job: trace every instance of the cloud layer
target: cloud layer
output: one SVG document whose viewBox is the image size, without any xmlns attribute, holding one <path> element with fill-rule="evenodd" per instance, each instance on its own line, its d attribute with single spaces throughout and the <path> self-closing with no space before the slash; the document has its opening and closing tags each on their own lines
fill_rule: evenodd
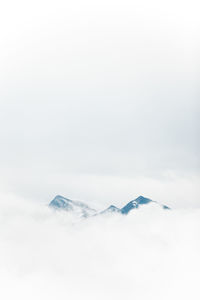
<svg viewBox="0 0 200 300">
<path fill-rule="evenodd" d="M 200 296 L 198 287 L 200 264 L 199 256 L 200 246 L 199 238 L 200 218 L 200 210 L 185 210 L 165 211 L 154 208 L 145 208 L 132 213 L 126 217 L 118 216 L 93 218 L 80 222 L 67 213 L 55 213 L 47 207 L 34 204 L 26 200 L 4 195 L 1 199 L 0 216 L 1 223 L 0 232 L 0 262 L 1 298 L 6 300 L 15 299 L 71 299 L 75 300 L 82 299 L 132 299 L 182 299 L 191 298 L 195 300 Z"/>
</svg>

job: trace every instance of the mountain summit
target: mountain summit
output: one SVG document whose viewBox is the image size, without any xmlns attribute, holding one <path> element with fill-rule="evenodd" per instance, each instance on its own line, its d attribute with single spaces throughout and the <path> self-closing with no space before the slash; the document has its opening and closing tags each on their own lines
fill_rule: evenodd
<svg viewBox="0 0 200 300">
<path fill-rule="evenodd" d="M 82 202 L 71 200 L 62 196 L 58 195 L 50 202 L 49 206 L 57 210 L 61 210 L 70 211 L 82 217 L 96 216 L 99 215 L 106 214 L 119 213 L 123 215 L 127 215 L 131 210 L 140 208 L 141 207 L 148 204 L 153 203 L 157 205 L 163 209 L 171 209 L 167 206 L 161 204 L 151 199 L 140 196 L 133 200 L 129 202 L 124 206 L 121 209 L 113 205 L 111 205 L 106 209 L 100 212 L 98 212 Z"/>
<path fill-rule="evenodd" d="M 164 209 L 168 209 L 170 208 L 165 205 L 159 204 L 159 203 L 148 198 L 142 197 L 144 196 L 139 196 L 139 197 L 131 201 L 122 208 L 121 211 L 122 214 L 127 214 L 133 209 L 135 209 L 147 204 L 154 203 L 158 205 L 162 208 Z"/>
<path fill-rule="evenodd" d="M 49 207 L 53 208 L 57 210 L 61 210 L 70 211 L 74 213 L 81 215 L 79 216 L 87 217 L 92 215 L 96 213 L 96 210 L 95 210 L 91 208 L 87 205 L 82 202 L 71 200 L 62 196 L 58 195 L 50 202 Z"/>
</svg>

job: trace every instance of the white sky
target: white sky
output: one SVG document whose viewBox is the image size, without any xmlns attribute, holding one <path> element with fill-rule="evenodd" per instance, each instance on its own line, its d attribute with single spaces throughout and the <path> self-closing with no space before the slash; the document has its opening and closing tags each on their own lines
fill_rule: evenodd
<svg viewBox="0 0 200 300">
<path fill-rule="evenodd" d="M 121 205 L 141 194 L 175 207 L 200 206 L 198 183 L 199 183 L 199 145 L 198 140 L 199 122 L 198 118 L 199 110 L 198 100 L 199 92 L 199 8 L 198 1 L 103 1 L 40 1 L 31 2 L 23 1 L 3 1 L 0 14 L 1 37 L 0 42 L 1 85 L 0 92 L 0 167 L 1 190 L 46 202 L 50 201 L 56 194 L 62 194 L 67 197 L 86 201 L 95 206 L 104 206 L 111 203 Z"/>
</svg>

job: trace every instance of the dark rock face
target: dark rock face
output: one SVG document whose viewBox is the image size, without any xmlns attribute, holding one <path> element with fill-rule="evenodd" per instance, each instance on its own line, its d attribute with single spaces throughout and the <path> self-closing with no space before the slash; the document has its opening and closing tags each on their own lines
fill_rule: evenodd
<svg viewBox="0 0 200 300">
<path fill-rule="evenodd" d="M 132 209 L 139 208 L 140 205 L 149 204 L 147 203 L 153 202 L 154 202 L 154 201 L 148 198 L 142 197 L 144 196 L 140 196 L 134 200 L 131 201 L 121 209 L 121 213 L 124 214 L 128 214 Z"/>
<path fill-rule="evenodd" d="M 131 201 L 121 209 L 121 213 L 123 214 L 127 214 L 133 209 L 139 208 L 140 206 L 145 205 L 150 203 L 154 203 L 158 204 L 161 208 L 166 209 L 171 209 L 168 206 L 160 204 L 159 203 L 148 198 L 142 197 L 144 196 L 140 196 L 134 200 Z"/>
<path fill-rule="evenodd" d="M 164 205 L 162 205 L 163 207 L 163 209 L 170 209 L 168 206 Z"/>
</svg>

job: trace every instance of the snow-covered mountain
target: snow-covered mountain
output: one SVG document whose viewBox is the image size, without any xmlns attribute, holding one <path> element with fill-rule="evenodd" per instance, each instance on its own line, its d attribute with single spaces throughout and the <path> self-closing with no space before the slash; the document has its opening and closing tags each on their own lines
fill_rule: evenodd
<svg viewBox="0 0 200 300">
<path fill-rule="evenodd" d="M 109 213 L 120 213 L 121 211 L 119 208 L 113 205 L 110 205 L 108 208 L 100 212 L 100 214 Z"/>
<path fill-rule="evenodd" d="M 57 210 L 63 210 L 70 211 L 81 216 L 86 217 L 93 215 L 96 213 L 96 210 L 91 208 L 87 205 L 81 202 L 72 200 L 69 199 L 59 195 L 58 195 L 50 202 L 49 207 L 51 207 Z"/>
<path fill-rule="evenodd" d="M 58 195 L 50 202 L 49 206 L 57 210 L 61 210 L 70 211 L 82 217 L 96 216 L 99 215 L 106 214 L 119 213 L 125 215 L 127 215 L 131 210 L 140 208 L 141 207 L 145 205 L 152 204 L 158 206 L 163 209 L 171 209 L 167 206 L 161 204 L 148 198 L 141 196 L 129 202 L 124 206 L 121 209 L 113 205 L 110 206 L 106 209 L 102 211 L 98 212 L 95 209 L 91 208 L 87 205 L 82 202 L 71 200 L 59 195 Z"/>
<path fill-rule="evenodd" d="M 159 203 L 148 198 L 142 197 L 144 196 L 139 196 L 139 197 L 131 201 L 127 204 L 120 210 L 122 214 L 128 214 L 132 209 L 136 209 L 139 208 L 144 205 L 149 204 L 155 204 L 159 206 L 164 209 L 171 209 L 165 205 L 163 205 Z"/>
</svg>

